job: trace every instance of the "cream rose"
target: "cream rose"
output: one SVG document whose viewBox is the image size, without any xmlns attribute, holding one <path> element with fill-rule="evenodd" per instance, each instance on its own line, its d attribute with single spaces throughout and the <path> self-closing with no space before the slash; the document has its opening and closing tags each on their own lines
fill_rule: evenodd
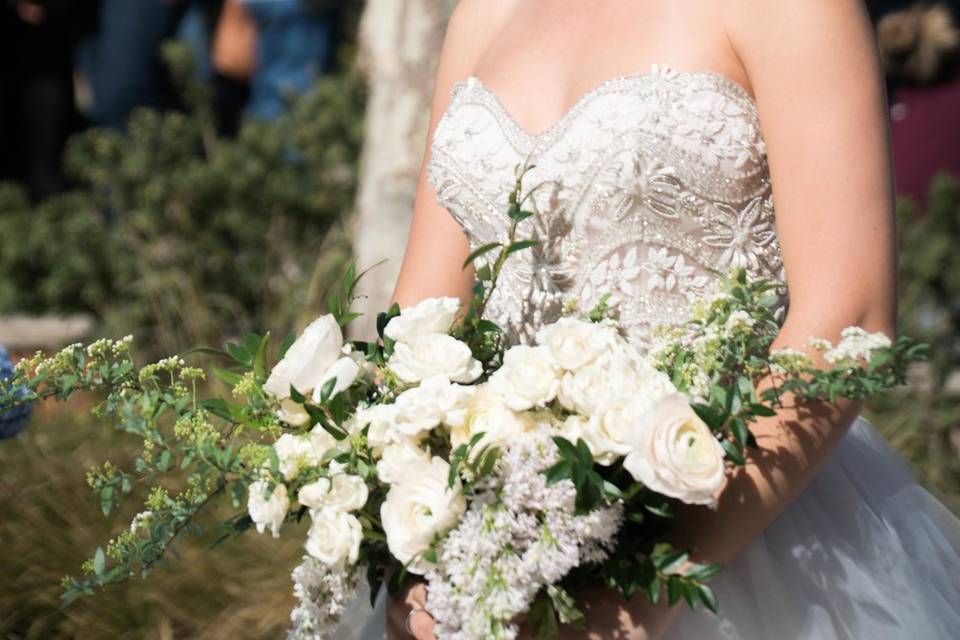
<svg viewBox="0 0 960 640">
<path fill-rule="evenodd" d="M 396 398 L 393 427 L 396 431 L 407 437 L 418 438 L 441 424 L 456 425 L 462 423 L 469 400 L 473 393 L 473 388 L 450 383 L 444 376 L 435 376 L 425 380 L 418 386 L 403 392 Z"/>
<path fill-rule="evenodd" d="M 501 397 L 513 411 L 524 411 L 537 406 L 542 406 L 555 398 L 560 383 L 559 372 L 548 348 L 519 345 L 511 348 L 505 352 L 502 366 L 490 377 L 489 388 Z"/>
<path fill-rule="evenodd" d="M 355 421 L 360 430 L 367 428 L 367 441 L 376 456 L 381 455 L 385 447 L 398 440 L 394 427 L 396 408 L 396 404 L 376 405 L 359 409 L 355 415 Z"/>
<path fill-rule="evenodd" d="M 408 571 L 418 574 L 424 574 L 431 566 L 421 555 L 428 547 L 434 536 L 455 526 L 466 509 L 466 501 L 461 491 L 462 487 L 458 478 L 454 487 L 448 487 L 449 464 L 439 457 L 434 457 L 429 463 L 391 487 L 381 508 L 381 519 L 391 554 L 402 563 L 409 563 Z"/>
<path fill-rule="evenodd" d="M 318 464 L 324 452 L 317 447 L 310 436 L 295 435 L 287 433 L 282 435 L 273 445 L 279 461 L 279 469 L 286 481 L 294 478 L 303 466 Z"/>
<path fill-rule="evenodd" d="M 567 317 L 541 328 L 537 335 L 537 343 L 548 348 L 555 362 L 563 369 L 573 371 L 589 364 L 609 351 L 616 334 L 615 330 L 611 327 L 574 318 Z"/>
<path fill-rule="evenodd" d="M 385 335 L 395 341 L 402 342 L 408 342 L 416 337 L 431 334 L 444 334 L 448 333 L 460 309 L 460 302 L 457 298 L 445 297 L 427 299 L 414 306 L 403 309 L 400 314 L 389 321 L 384 330 Z"/>
<path fill-rule="evenodd" d="M 607 359 L 603 359 L 574 371 L 569 371 L 564 374 L 560 382 L 557 396 L 561 405 L 568 410 L 588 417 L 594 414 L 600 405 L 614 391 Z"/>
<path fill-rule="evenodd" d="M 359 556 L 359 550 L 362 539 L 362 525 L 356 517 L 344 512 L 331 509 L 311 510 L 312 522 L 305 545 L 308 554 L 329 566 L 340 566 L 344 564 L 355 564 Z"/>
<path fill-rule="evenodd" d="M 616 396 L 603 403 L 591 417 L 582 437 L 587 442 L 596 461 L 603 465 L 609 465 L 632 451 L 631 441 L 635 431 L 639 428 L 645 416 L 651 409 L 652 403 L 634 394 Z"/>
<path fill-rule="evenodd" d="M 519 436 L 536 428 L 536 422 L 527 414 L 520 414 L 510 409 L 499 396 L 491 391 L 487 385 L 481 385 L 475 391 L 467 407 L 464 421 L 460 426 L 451 426 L 451 445 L 455 448 L 470 441 L 476 434 L 483 433 L 483 437 L 472 450 L 474 456 L 486 447 L 492 445 L 501 445 Z"/>
<path fill-rule="evenodd" d="M 435 376 L 442 376 L 454 382 L 467 383 L 474 381 L 482 372 L 482 364 L 474 358 L 467 345 L 448 335 L 442 334 L 428 334 L 413 337 L 410 342 L 397 342 L 388 364 L 389 368 L 406 383 L 416 383 Z"/>
<path fill-rule="evenodd" d="M 277 484 L 269 496 L 265 497 L 268 486 L 267 480 L 252 482 L 248 488 L 248 501 L 247 506 L 249 515 L 259 533 L 263 533 L 265 529 L 269 528 L 272 534 L 276 538 L 289 510 L 290 503 L 286 486 L 281 483 Z"/>
<path fill-rule="evenodd" d="M 328 509 L 347 512 L 359 510 L 365 505 L 369 495 L 366 483 L 358 476 L 340 473 L 335 475 L 331 479 L 323 478 L 302 487 L 298 493 L 298 501 L 303 505 L 313 509 Z"/>
<path fill-rule="evenodd" d="M 623 465 L 634 478 L 651 489 L 689 504 L 715 505 L 718 493 L 725 483 L 724 452 L 716 437 L 694 411 L 682 394 L 672 394 L 659 401 L 632 433 L 631 443 L 633 450 L 626 458 Z"/>
<path fill-rule="evenodd" d="M 377 471 L 379 480 L 386 483 L 393 484 L 398 483 L 411 475 L 415 475 L 424 467 L 430 464 L 431 457 L 427 451 L 409 442 L 400 442 L 386 447 L 381 458 L 377 464 Z"/>
</svg>

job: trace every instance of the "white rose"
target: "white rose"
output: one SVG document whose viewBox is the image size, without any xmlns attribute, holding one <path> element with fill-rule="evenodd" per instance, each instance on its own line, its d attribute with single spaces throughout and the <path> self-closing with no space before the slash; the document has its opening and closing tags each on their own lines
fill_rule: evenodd
<svg viewBox="0 0 960 640">
<path fill-rule="evenodd" d="M 414 306 L 403 309 L 400 314 L 389 321 L 384 330 L 384 334 L 393 340 L 400 342 L 408 342 L 418 336 L 436 333 L 444 334 L 448 333 L 460 308 L 460 301 L 456 298 L 443 297 L 439 298 L 429 298 Z"/>
<path fill-rule="evenodd" d="M 375 405 L 358 409 L 354 418 L 359 429 L 367 428 L 367 441 L 376 456 L 380 456 L 385 448 L 398 440 L 394 427 L 396 408 L 395 403 L 385 405 Z"/>
<path fill-rule="evenodd" d="M 337 511 L 351 512 L 361 509 L 365 506 L 369 495 L 366 483 L 358 476 L 340 473 L 330 478 L 321 478 L 314 482 L 303 486 L 298 493 L 298 501 L 303 505 L 312 509 L 322 509 L 327 508 Z"/>
<path fill-rule="evenodd" d="M 356 517 L 347 513 L 330 509 L 311 510 L 312 522 L 305 545 L 306 550 L 312 557 L 329 566 L 340 566 L 344 564 L 355 564 L 359 556 L 359 550 L 362 539 L 362 525 Z"/>
<path fill-rule="evenodd" d="M 511 348 L 505 352 L 502 366 L 490 378 L 490 388 L 504 399 L 505 403 L 515 411 L 523 411 L 546 404 L 555 398 L 559 385 L 559 372 L 549 350 L 544 346 L 534 347 L 519 345 Z"/>
<path fill-rule="evenodd" d="M 331 398 L 350 387 L 361 373 L 361 369 L 356 360 L 348 355 L 337 360 L 332 364 L 328 368 L 321 379 L 313 389 L 312 400 L 316 403 L 320 403 L 323 388 L 330 380 L 335 379 L 336 381 L 331 392 L 328 397 Z"/>
<path fill-rule="evenodd" d="M 634 394 L 617 396 L 603 403 L 590 419 L 582 438 L 588 443 L 595 460 L 600 464 L 609 465 L 632 451 L 632 438 L 652 406 L 651 402 Z"/>
<path fill-rule="evenodd" d="M 377 464 L 377 470 L 379 481 L 392 484 L 400 482 L 410 475 L 415 475 L 421 469 L 430 464 L 430 456 L 428 452 L 410 442 L 402 442 L 395 444 L 391 444 L 384 449 L 382 457 Z"/>
<path fill-rule="evenodd" d="M 682 395 L 674 394 L 661 399 L 632 433 L 632 451 L 626 458 L 623 465 L 634 478 L 653 490 L 689 504 L 715 505 L 717 494 L 725 483 L 724 452 L 716 437 L 694 411 Z"/>
<path fill-rule="evenodd" d="M 473 388 L 450 383 L 445 377 L 437 376 L 425 380 L 417 387 L 405 391 L 396 398 L 393 428 L 405 436 L 416 438 L 444 423 L 451 424 L 462 424 L 470 396 L 473 392 Z"/>
<path fill-rule="evenodd" d="M 618 345 L 616 351 L 602 356 L 592 363 L 574 372 L 565 373 L 561 380 L 558 399 L 564 408 L 586 416 L 593 416 L 600 406 L 615 396 L 632 394 L 651 402 L 668 394 L 676 392 L 668 377 L 654 368 L 646 361 L 635 356 L 627 344 Z"/>
<path fill-rule="evenodd" d="M 277 413 L 277 417 L 282 421 L 293 426 L 305 426 L 310 420 L 310 416 L 301 404 L 295 402 L 288 397 L 280 400 L 280 407 Z"/>
<path fill-rule="evenodd" d="M 381 519 L 391 554 L 402 563 L 410 562 L 408 571 L 421 575 L 429 569 L 430 564 L 420 556 L 428 547 L 435 534 L 442 533 L 456 525 L 466 509 L 466 501 L 461 492 L 462 488 L 458 478 L 454 487 L 448 487 L 449 464 L 439 457 L 434 457 L 429 463 L 391 487 L 381 508 Z"/>
<path fill-rule="evenodd" d="M 429 334 L 415 337 L 409 342 L 397 342 L 388 364 L 390 369 L 406 383 L 416 383 L 431 377 L 440 375 L 454 382 L 468 383 L 474 381 L 482 372 L 482 364 L 472 357 L 472 353 L 466 344 L 448 335 L 440 334 Z"/>
<path fill-rule="evenodd" d="M 575 415 L 570 415 L 555 429 L 556 435 L 560 436 L 575 444 L 579 439 L 586 439 L 585 435 L 589 428 L 589 420 L 583 416 Z"/>
<path fill-rule="evenodd" d="M 527 414 L 520 414 L 510 409 L 499 396 L 491 391 L 485 384 L 476 389 L 468 404 L 464 421 L 461 425 L 451 427 L 451 444 L 454 449 L 470 441 L 476 434 L 483 433 L 483 438 L 472 448 L 472 454 L 476 455 L 486 447 L 492 445 L 502 445 L 526 433 L 536 429 L 536 422 Z"/>
<path fill-rule="evenodd" d="M 291 434 L 287 433 L 282 435 L 273 445 L 279 461 L 279 469 L 286 481 L 294 478 L 303 466 L 317 464 L 325 451 L 318 451 L 311 437 Z"/>
<path fill-rule="evenodd" d="M 327 494 L 329 493 L 331 484 L 330 479 L 324 477 L 301 487 L 297 494 L 297 499 L 300 504 L 311 509 L 320 509 L 327 506 Z"/>
<path fill-rule="evenodd" d="M 305 394 L 315 388 L 323 379 L 329 367 L 339 358 L 343 344 L 343 338 L 339 323 L 330 315 L 325 315 L 312 322 L 290 347 L 279 363 L 275 366 L 263 388 L 280 400 L 290 397 L 290 386 Z"/>
<path fill-rule="evenodd" d="M 609 351 L 616 334 L 615 330 L 611 327 L 574 318 L 567 317 L 541 328 L 537 335 L 537 343 L 548 348 L 555 361 L 561 368 L 572 371 L 587 365 Z"/>
<path fill-rule="evenodd" d="M 279 530 L 284 521 L 289 510 L 290 503 L 285 484 L 279 483 L 268 497 L 264 498 L 268 485 L 267 481 L 261 480 L 252 483 L 248 488 L 248 512 L 251 519 L 254 523 L 258 532 L 263 533 L 266 528 L 270 529 L 274 538 L 279 537 Z"/>
<path fill-rule="evenodd" d="M 599 361 L 583 367 L 575 371 L 569 371 L 562 376 L 558 392 L 558 399 L 561 405 L 568 410 L 586 416 L 591 416 L 613 391 L 609 369 L 609 364 L 604 358 Z"/>
</svg>

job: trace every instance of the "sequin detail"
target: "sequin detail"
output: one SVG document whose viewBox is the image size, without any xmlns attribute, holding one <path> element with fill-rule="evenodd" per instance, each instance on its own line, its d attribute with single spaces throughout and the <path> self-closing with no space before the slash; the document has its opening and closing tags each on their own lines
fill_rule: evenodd
<svg viewBox="0 0 960 640">
<path fill-rule="evenodd" d="M 492 319 L 504 326 L 515 341 L 528 341 L 543 322 L 550 322 L 571 304 L 587 310 L 609 292 L 628 335 L 641 346 L 647 343 L 653 326 L 682 320 L 689 314 L 691 301 L 716 289 L 716 272 L 744 266 L 755 276 L 784 281 L 765 147 L 755 105 L 742 86 L 715 72 L 678 72 L 656 65 L 650 73 L 609 79 L 584 95 L 562 118 L 542 133 L 531 133 L 518 124 L 496 95 L 475 77 L 454 86 L 451 102 L 435 131 L 427 174 L 440 202 L 462 225 L 473 247 L 507 237 L 506 204 L 517 164 L 535 164 L 523 181 L 538 216 L 523 223 L 520 236 L 541 240 L 538 249 L 522 252 L 509 261 L 488 310 Z"/>
</svg>

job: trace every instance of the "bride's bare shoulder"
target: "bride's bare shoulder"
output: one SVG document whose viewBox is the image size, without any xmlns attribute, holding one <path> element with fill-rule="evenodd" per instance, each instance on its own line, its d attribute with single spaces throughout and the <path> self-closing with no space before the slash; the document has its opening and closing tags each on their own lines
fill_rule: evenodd
<svg viewBox="0 0 960 640">
<path fill-rule="evenodd" d="M 448 23 L 438 66 L 435 89 L 435 110 L 442 111 L 445 107 L 446 99 L 453 84 L 464 79 L 473 73 L 477 63 L 505 23 L 519 0 L 459 0 L 452 13 Z"/>
</svg>

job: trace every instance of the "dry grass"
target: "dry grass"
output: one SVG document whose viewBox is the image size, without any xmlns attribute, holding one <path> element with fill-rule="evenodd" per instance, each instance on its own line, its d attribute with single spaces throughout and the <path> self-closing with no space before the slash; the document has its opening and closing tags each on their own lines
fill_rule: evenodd
<svg viewBox="0 0 960 640">
<path fill-rule="evenodd" d="M 301 556 L 296 532 L 279 540 L 253 533 L 211 551 L 208 542 L 190 538 L 179 546 L 180 561 L 173 560 L 144 581 L 139 579 L 74 603 L 64 611 L 58 610 L 59 578 L 66 572 L 76 573 L 82 561 L 114 532 L 125 526 L 139 505 L 136 497 L 121 506 L 120 512 L 105 520 L 96 508 L 83 481 L 85 469 L 109 457 L 119 462 L 132 451 L 134 440 L 103 427 L 96 428 L 81 404 L 57 405 L 51 403 L 39 408 L 29 429 L 16 439 L 0 442 L 0 636 L 5 640 L 65 638 L 171 640 L 185 638 L 205 640 L 283 637 L 292 600 L 289 572 Z M 955 455 L 939 446 L 950 440 L 930 423 L 937 420 L 916 420 L 915 399 L 892 398 L 870 417 L 915 466 L 920 477 L 955 509 L 960 507 L 960 478 Z M 949 424 L 957 416 L 953 413 L 938 419 Z"/>
<path fill-rule="evenodd" d="M 83 560 L 127 523 L 139 504 L 135 498 L 124 504 L 117 515 L 104 519 L 92 501 L 84 481 L 84 469 L 108 456 L 120 461 L 134 444 L 132 440 L 107 428 L 94 429 L 82 406 L 49 405 L 39 409 L 29 429 L 16 439 L 0 442 L 0 597 L 0 635 L 4 640 L 44 638 L 104 639 L 247 638 L 282 637 L 292 603 L 289 573 L 301 556 L 296 534 L 279 540 L 253 534 L 211 550 L 208 540 L 187 539 L 177 548 L 180 558 L 157 570 L 148 581 L 137 580 L 78 601 L 63 611 L 58 610 L 59 578 L 65 573 L 77 573 Z"/>
</svg>

